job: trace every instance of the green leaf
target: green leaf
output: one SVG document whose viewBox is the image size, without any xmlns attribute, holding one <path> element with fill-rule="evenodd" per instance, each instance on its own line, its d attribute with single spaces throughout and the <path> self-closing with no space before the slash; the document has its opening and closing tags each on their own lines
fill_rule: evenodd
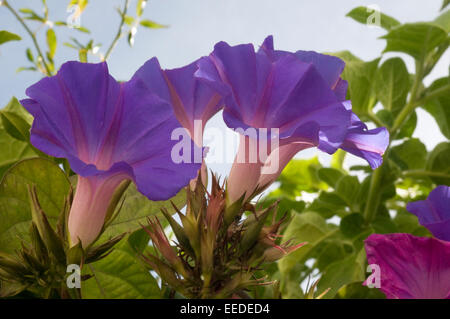
<svg viewBox="0 0 450 319">
<path fill-rule="evenodd" d="M 397 213 L 397 214 L 393 220 L 397 227 L 399 233 L 414 233 L 419 229 L 423 227 L 418 223 L 418 218 L 414 215 L 408 212 L 404 209 L 400 209 Z"/>
<path fill-rule="evenodd" d="M 374 221 L 372 221 L 371 225 L 374 230 L 374 232 L 378 234 L 393 233 L 399 232 L 398 229 L 397 225 L 393 222 L 389 215 L 385 216 L 383 216 L 379 214 L 378 213 Z"/>
<path fill-rule="evenodd" d="M 20 67 L 16 69 L 16 73 L 19 73 L 23 71 L 37 71 L 37 68 L 35 67 Z"/>
<path fill-rule="evenodd" d="M 322 242 L 318 247 L 313 257 L 318 259 L 317 260 L 314 266 L 321 270 L 325 270 L 328 266 L 330 264 L 340 259 L 343 259 L 348 253 L 346 247 L 346 243 L 342 240 L 338 240 L 340 239 L 336 236 Z"/>
<path fill-rule="evenodd" d="M 373 12 L 375 10 L 367 7 L 362 6 L 352 9 L 347 15 L 345 15 L 363 24 L 368 24 L 369 18 L 373 17 L 373 16 L 379 12 Z M 385 29 L 389 30 L 401 23 L 394 18 L 380 12 L 379 11 L 380 17 L 380 26 Z M 369 23 L 373 25 L 372 21 Z"/>
<path fill-rule="evenodd" d="M 355 282 L 344 286 L 337 292 L 336 298 L 343 299 L 386 299 L 385 295 L 379 289 L 369 288 L 363 285 L 363 281 L 359 282 Z"/>
<path fill-rule="evenodd" d="M 31 125 L 32 121 L 33 123 L 33 118 L 31 114 L 23 107 L 17 99 L 16 97 L 13 97 L 3 109 L 3 111 L 10 112 L 15 114 L 25 120 L 27 124 Z"/>
<path fill-rule="evenodd" d="M 366 256 L 363 248 L 359 253 L 351 255 L 341 260 L 339 260 L 329 265 L 324 272 L 318 284 L 317 290 L 317 294 L 320 294 L 327 289 L 331 289 L 325 294 L 324 298 L 326 299 L 334 297 L 340 288 L 351 283 L 365 281 L 365 263 Z"/>
<path fill-rule="evenodd" d="M 147 224 L 147 217 L 157 215 L 162 217 L 161 208 L 165 207 L 170 213 L 174 213 L 174 209 L 170 203 L 171 200 L 176 205 L 178 209 L 182 209 L 185 205 L 186 201 L 186 194 L 183 188 L 178 194 L 169 200 L 165 201 L 152 201 L 137 191 L 135 186 L 132 182 L 125 192 L 123 197 L 124 199 L 123 205 L 118 205 L 120 210 L 114 220 L 112 220 L 102 236 L 104 238 L 110 238 L 126 232 L 134 231 L 141 228 L 140 224 Z"/>
<path fill-rule="evenodd" d="M 329 53 L 328 54 L 338 57 L 343 60 L 347 63 L 352 62 L 363 62 L 363 60 L 362 60 L 353 54 L 349 51 L 347 50 L 342 51 Z"/>
<path fill-rule="evenodd" d="M 34 57 L 30 48 L 27 48 L 26 51 L 26 55 L 27 59 L 31 62 L 34 62 Z"/>
<path fill-rule="evenodd" d="M 45 23 L 46 19 L 44 17 L 40 16 L 34 11 L 31 9 L 27 8 L 23 8 L 18 10 L 25 15 L 27 15 L 23 18 L 29 20 L 38 21 L 44 23 Z"/>
<path fill-rule="evenodd" d="M 1 148 L 0 157 L 0 177 L 3 176 L 4 172 L 11 166 L 18 161 L 22 159 L 33 157 L 37 155 L 35 151 L 29 143 L 23 142 L 12 137 L 1 125 L 0 130 L 0 150 Z"/>
<path fill-rule="evenodd" d="M 0 116 L 3 126 L 8 133 L 13 137 L 24 142 L 28 142 L 30 137 L 30 125 L 22 118 L 16 114 L 12 112 L 4 111 L 0 111 Z"/>
<path fill-rule="evenodd" d="M 305 202 L 300 200 L 296 200 L 291 197 L 287 196 L 281 192 L 277 189 L 268 195 L 261 201 L 257 203 L 261 204 L 261 208 L 266 208 L 273 204 L 277 199 L 279 202 L 277 206 L 277 215 L 280 219 L 285 213 L 295 212 L 298 213 L 303 211 L 305 207 Z"/>
<path fill-rule="evenodd" d="M 417 124 L 417 115 L 416 111 L 413 111 L 407 119 L 400 129 L 399 133 L 395 136 L 395 139 L 410 138 L 413 134 L 416 128 Z"/>
<path fill-rule="evenodd" d="M 32 119 L 30 114 L 26 111 L 15 97 L 13 97 L 8 104 L 4 109 L 0 111 L 0 115 L 2 127 L 8 134 L 18 140 L 23 141 L 28 143 L 30 138 L 30 128 Z"/>
<path fill-rule="evenodd" d="M 115 246 L 111 254 L 105 258 L 92 264 L 85 266 L 83 270 L 84 273 L 96 276 L 82 283 L 82 294 L 83 298 L 92 299 L 140 299 L 161 298 L 162 294 L 155 280 L 139 260 L 137 256 L 144 251 L 148 244 L 148 236 L 141 230 L 127 236 L 127 240 L 123 240 Z"/>
<path fill-rule="evenodd" d="M 343 150 L 341 149 L 339 149 L 332 155 L 330 165 L 331 167 L 339 170 L 343 170 L 343 163 L 345 159 L 347 153 Z"/>
<path fill-rule="evenodd" d="M 84 10 L 88 4 L 88 0 L 71 0 L 69 3 L 68 8 L 70 8 L 72 6 L 77 5 L 79 7 L 80 13 L 84 11 Z"/>
<path fill-rule="evenodd" d="M 399 26 L 393 29 L 386 35 L 382 37 L 388 41 L 384 52 L 389 52 L 394 51 L 406 53 L 410 55 L 419 61 L 423 61 L 428 54 L 435 48 L 447 40 L 447 32 L 440 27 L 437 26 L 430 23 L 421 22 L 419 23 L 410 23 Z"/>
<path fill-rule="evenodd" d="M 27 185 L 36 185 L 38 197 L 42 208 L 49 219 L 50 223 L 55 224 L 58 216 L 64 207 L 64 203 L 71 187 L 69 182 L 64 172 L 54 162 L 40 158 L 35 158 L 22 161 L 10 168 L 4 176 L 0 184 L 0 251 L 8 253 L 12 253 L 15 249 L 19 249 L 21 240 L 29 243 L 29 231 L 31 223 L 31 212 L 29 199 Z"/>
<path fill-rule="evenodd" d="M 432 22 L 431 23 L 436 25 L 440 27 L 448 33 L 449 31 L 450 33 L 450 10 L 448 10 L 444 12 L 439 16 Z"/>
<path fill-rule="evenodd" d="M 335 215 L 339 215 L 341 212 L 345 212 L 345 209 L 347 206 L 346 202 L 338 195 L 334 192 L 328 192 L 322 191 L 317 199 L 313 201 L 313 203 L 307 208 L 310 210 L 321 214 L 325 218 L 330 218 Z"/>
<path fill-rule="evenodd" d="M 156 29 L 165 28 L 169 27 L 167 25 L 163 25 L 150 20 L 142 20 L 141 22 L 140 20 L 140 25 L 147 28 Z"/>
<path fill-rule="evenodd" d="M 347 204 L 353 210 L 357 210 L 354 206 L 358 203 L 357 198 L 358 200 L 358 191 L 360 187 L 360 184 L 357 177 L 353 176 L 346 175 L 339 179 L 336 185 L 336 192 Z"/>
<path fill-rule="evenodd" d="M 330 186 L 334 188 L 336 187 L 336 184 L 339 179 L 344 175 L 340 170 L 332 168 L 320 168 L 318 171 L 318 176 L 321 180 L 325 182 Z"/>
<path fill-rule="evenodd" d="M 435 147 L 429 154 L 427 160 L 426 166 L 427 170 L 444 175 L 442 177 L 436 176 L 431 178 L 436 184 L 445 185 L 450 185 L 450 164 L 449 166 L 450 160 L 450 142 L 442 142 Z"/>
<path fill-rule="evenodd" d="M 348 95 L 352 102 L 352 108 L 355 113 L 359 115 L 363 115 L 373 108 L 376 102 L 376 95 L 374 89 L 374 80 L 380 58 L 367 62 L 356 61 L 354 60 L 346 61 L 346 66 L 341 77 L 348 81 Z"/>
<path fill-rule="evenodd" d="M 406 103 L 406 98 L 410 88 L 410 79 L 408 71 L 405 64 L 402 59 L 397 57 L 386 60 L 381 66 L 376 74 L 374 86 L 377 98 L 381 102 L 385 108 L 389 110 L 395 115 Z"/>
<path fill-rule="evenodd" d="M 443 94 L 436 98 L 428 102 L 424 105 L 424 109 L 432 115 L 437 123 L 441 131 L 444 136 L 450 139 L 450 90 L 447 94 Z M 433 91 L 440 88 L 444 87 L 445 85 L 449 86 L 449 77 L 438 79 L 431 84 L 428 91 Z"/>
<path fill-rule="evenodd" d="M 280 189 L 284 192 L 292 197 L 299 196 L 302 191 L 314 191 L 318 189 L 326 189 L 327 187 L 317 176 L 317 171 L 321 166 L 317 157 L 305 160 L 294 159 L 289 162 L 280 175 L 279 180 L 281 183 Z"/>
<path fill-rule="evenodd" d="M 376 114 L 376 116 L 385 126 L 390 127 L 392 126 L 394 121 L 394 117 L 390 111 L 386 109 L 380 109 Z"/>
<path fill-rule="evenodd" d="M 12 41 L 17 41 L 21 40 L 21 37 L 13 33 L 3 30 L 1 30 L 0 33 L 0 45 L 7 42 Z"/>
<path fill-rule="evenodd" d="M 87 50 L 84 49 L 80 49 L 79 52 L 79 61 L 81 62 L 86 63 L 88 62 L 87 55 Z"/>
<path fill-rule="evenodd" d="M 130 47 L 133 47 L 135 39 L 134 33 L 130 31 L 128 34 L 127 39 L 127 41 Z"/>
<path fill-rule="evenodd" d="M 126 15 L 124 19 L 124 21 L 127 25 L 131 27 L 134 23 L 135 19 L 131 16 Z"/>
<path fill-rule="evenodd" d="M 425 146 L 419 139 L 415 138 L 411 138 L 399 145 L 395 146 L 391 148 L 390 156 L 395 163 L 403 170 L 412 169 L 417 169 L 424 168 L 426 159 L 427 151 Z"/>
<path fill-rule="evenodd" d="M 340 229 L 343 235 L 347 237 L 352 238 L 364 231 L 364 221 L 365 223 L 363 216 L 359 213 L 353 213 L 351 214 L 346 216 L 341 220 L 340 225 Z"/>
<path fill-rule="evenodd" d="M 312 212 L 305 212 L 300 214 L 295 215 L 291 222 L 289 224 L 284 234 L 285 240 L 293 239 L 296 243 L 307 242 L 306 245 L 284 257 L 279 262 L 279 268 L 282 276 L 289 276 L 289 273 L 295 270 L 296 266 L 303 264 L 306 260 L 310 252 L 319 244 L 334 234 L 337 229 L 334 229 L 328 225 L 323 217 L 316 213 Z"/>
<path fill-rule="evenodd" d="M 443 2 L 440 10 L 442 10 L 446 8 L 450 3 L 450 0 L 443 0 Z"/>
<path fill-rule="evenodd" d="M 53 58 L 56 51 L 57 43 L 56 35 L 53 29 L 51 28 L 50 27 L 47 31 L 46 35 L 46 39 L 49 50 L 49 54 L 51 58 Z"/>
<path fill-rule="evenodd" d="M 138 0 L 136 7 L 136 16 L 139 17 L 141 16 L 146 5 L 147 1 L 148 0 Z"/>
<path fill-rule="evenodd" d="M 0 178 L 7 169 L 12 165 L 19 160 L 36 156 L 38 154 L 34 149 L 28 142 L 24 142 L 12 137 L 6 130 L 3 124 L 0 120 L 0 149 L 2 150 L 0 153 Z M 23 119 L 30 125 L 32 121 L 32 116 L 27 112 L 17 100 L 16 98 L 12 98 L 6 107 L 1 111 L 15 114 Z"/>
</svg>

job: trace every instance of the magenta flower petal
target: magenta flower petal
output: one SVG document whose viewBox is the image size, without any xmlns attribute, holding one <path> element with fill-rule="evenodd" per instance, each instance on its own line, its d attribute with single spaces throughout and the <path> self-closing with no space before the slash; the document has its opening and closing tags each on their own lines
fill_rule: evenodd
<svg viewBox="0 0 450 319">
<path fill-rule="evenodd" d="M 365 243 L 365 247 L 369 264 L 377 264 L 380 268 L 381 276 L 380 289 L 388 298 L 392 299 L 396 298 L 403 299 L 450 299 L 450 243 L 435 238 L 423 237 L 418 237 L 408 234 L 389 234 L 385 235 L 373 234 L 366 239 Z"/>
<path fill-rule="evenodd" d="M 80 175 L 74 202 L 69 218 L 72 241 L 76 242 L 80 238 L 85 245 L 95 239 L 103 224 L 107 206 L 116 187 L 125 179 L 132 179 L 136 184 L 138 189 L 151 200 L 165 200 L 173 196 L 196 175 L 201 163 L 175 163 L 171 157 L 171 150 L 178 141 L 171 140 L 172 131 L 180 126 L 169 104 L 149 91 L 144 83 L 138 79 L 123 83 L 118 83 L 109 75 L 106 63 L 94 64 L 68 62 L 63 64 L 57 75 L 43 79 L 28 88 L 26 92 L 30 99 L 22 100 L 22 104 L 34 117 L 31 133 L 31 144 L 51 156 L 67 158 L 73 170 Z M 84 218 L 86 214 L 91 215 L 91 221 Z M 77 200 L 86 202 L 80 204 Z M 91 231 L 85 231 L 91 226 Z"/>
<path fill-rule="evenodd" d="M 152 58 L 143 65 L 135 74 L 132 79 L 141 79 L 150 91 L 170 103 L 178 120 L 189 132 L 199 146 L 202 146 L 202 132 L 207 121 L 220 110 L 222 96 L 219 92 L 218 85 L 213 89 L 209 84 L 208 80 L 197 76 L 198 66 L 202 59 L 200 59 L 184 67 L 170 70 L 162 70 L 156 58 Z M 200 131 L 195 137 L 194 126 L 196 121 L 201 121 Z"/>
<path fill-rule="evenodd" d="M 450 187 L 441 185 L 431 191 L 427 199 L 425 200 L 408 203 L 407 210 L 417 216 L 421 225 L 425 227 L 436 237 L 442 240 L 450 241 Z"/>
</svg>

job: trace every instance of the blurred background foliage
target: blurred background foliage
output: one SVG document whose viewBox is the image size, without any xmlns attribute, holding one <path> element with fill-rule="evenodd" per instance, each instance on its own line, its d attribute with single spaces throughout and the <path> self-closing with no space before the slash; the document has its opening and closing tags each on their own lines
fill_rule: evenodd
<svg viewBox="0 0 450 319">
<path fill-rule="evenodd" d="M 423 109 L 432 116 L 443 135 L 448 139 L 450 135 L 450 79 L 448 75 L 434 80 L 429 86 L 423 83 L 449 47 L 450 18 L 449 1 L 445 0 L 435 20 L 425 22 L 403 23 L 384 13 L 380 17 L 380 27 L 384 29 L 385 48 L 378 58 L 366 62 L 348 51 L 332 53 L 346 62 L 343 78 L 349 82 L 348 98 L 352 100 L 354 113 L 372 126 L 386 126 L 391 134 L 391 143 L 384 157 L 384 164 L 374 171 L 368 166 L 356 165 L 345 170 L 346 152 L 340 151 L 334 154 L 330 166 L 323 166 L 317 157 L 291 160 L 274 187 L 259 200 L 259 205 L 267 206 L 277 200 L 281 200 L 278 212 L 280 217 L 286 212 L 291 219 L 284 231 L 284 240 L 294 239 L 309 244 L 260 271 L 270 279 L 278 281 L 277 285 L 257 287 L 250 293 L 254 297 L 308 298 L 312 285 L 319 279 L 316 295 L 330 289 L 323 298 L 384 298 L 376 289 L 368 289 L 361 284 L 368 275 L 363 241 L 372 233 L 405 232 L 429 237 L 427 230 L 419 225 L 417 218 L 405 210 L 406 203 L 425 198 L 436 185 L 450 185 L 450 142 L 444 141 L 428 152 L 423 140 L 413 137 L 417 123 L 417 108 Z M 48 157 L 30 144 L 28 134 L 33 119 L 13 96 L 10 101 L 0 112 L 0 252 L 8 252 L 25 240 L 31 218 L 29 210 L 23 204 L 27 195 L 22 184 L 37 183 L 39 193 L 48 200 L 48 210 L 55 220 L 66 195 L 64 190 L 71 185 L 60 173 L 62 166 L 67 177 L 73 175 L 66 161 Z M 55 54 L 61 45 L 76 50 L 80 61 L 87 62 L 92 59 L 107 60 L 118 42 L 123 40 L 133 47 L 137 31 L 141 28 L 159 29 L 167 26 L 142 17 L 147 0 L 125 1 L 118 9 L 119 25 L 112 29 L 111 42 L 106 45 L 95 42 L 95 36 L 84 26 L 77 24 L 77 18 L 90 8 L 87 0 L 72 0 L 67 3 L 72 16 L 66 21 L 50 21 L 47 1 L 42 0 L 43 13 L 38 13 L 28 8 L 14 8 L 12 1 L 1 1 L 0 10 L 7 10 L 20 22 L 27 37 L 17 35 L 15 30 L 0 30 L 0 46 L 7 45 L 11 41 L 27 41 L 29 46 L 24 53 L 28 62 L 16 70 L 39 72 L 44 76 L 55 74 L 60 64 L 55 62 Z M 110 256 L 89 266 L 85 271 L 96 276 L 83 285 L 83 296 L 95 298 L 145 298 L 178 297 L 174 293 L 158 284 L 158 280 L 146 272 L 136 258 L 136 254 L 153 248 L 147 245 L 148 237 L 138 226 L 148 216 L 158 214 L 164 203 L 149 202 L 131 187 L 127 192 L 121 216 L 109 230 L 108 236 L 127 230 L 131 233 Z M 373 12 L 364 7 L 357 7 L 346 15 L 359 23 L 367 23 Z M 58 39 L 55 30 L 59 28 L 70 28 L 74 30 L 68 39 Z M 415 71 L 411 74 L 405 64 L 405 54 L 414 59 Z M 87 43 L 80 42 L 75 35 L 79 32 L 93 36 Z M 47 158 L 46 164 L 38 160 L 22 160 L 37 157 Z M 183 196 L 177 195 L 175 202 L 183 205 Z M 38 32 L 45 34 L 45 41 L 39 41 Z M 384 53 L 400 53 L 385 59 Z"/>
</svg>

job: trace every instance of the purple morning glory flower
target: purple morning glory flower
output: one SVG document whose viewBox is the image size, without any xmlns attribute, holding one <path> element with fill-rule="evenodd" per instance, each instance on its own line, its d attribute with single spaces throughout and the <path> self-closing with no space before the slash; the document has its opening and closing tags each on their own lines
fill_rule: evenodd
<svg viewBox="0 0 450 319">
<path fill-rule="evenodd" d="M 298 51 L 294 53 L 302 62 L 314 64 L 314 66 L 335 94 L 338 100 L 343 102 L 344 107 L 351 113 L 351 120 L 344 140 L 338 147 L 359 157 L 363 158 L 368 162 L 373 170 L 382 164 L 382 156 L 389 143 L 389 134 L 387 129 L 383 127 L 368 130 L 367 126 L 352 111 L 351 101 L 346 100 L 346 95 L 348 84 L 340 76 L 344 69 L 345 63 L 340 59 L 336 57 L 322 54 L 312 51 Z M 260 50 L 264 52 L 273 59 L 291 53 L 284 51 L 275 51 L 273 48 L 273 39 L 270 35 L 264 42 Z M 329 153 L 333 153 L 337 144 L 331 145 L 318 144 L 319 149 Z"/>
<path fill-rule="evenodd" d="M 379 266 L 380 272 L 380 290 L 390 299 L 450 299 L 450 243 L 435 238 L 425 237 L 418 237 L 408 234 L 388 234 L 384 235 L 374 234 L 365 239 L 365 247 L 369 264 L 375 264 Z"/>
<path fill-rule="evenodd" d="M 203 130 L 208 120 L 220 110 L 222 95 L 226 92 L 225 87 L 218 84 L 209 84 L 209 80 L 197 76 L 198 64 L 202 58 L 186 66 L 174 69 L 162 70 L 156 58 L 151 58 L 134 74 L 133 79 L 140 79 L 146 86 L 152 92 L 170 103 L 178 120 L 187 130 L 198 146 L 202 146 Z M 196 122 L 200 124 L 196 129 Z"/>
<path fill-rule="evenodd" d="M 408 203 L 407 210 L 417 216 L 421 225 L 427 228 L 435 237 L 446 241 L 450 241 L 450 187 L 441 185 L 431 191 L 427 199 L 425 200 Z"/>
<path fill-rule="evenodd" d="M 341 148 L 366 159 L 374 169 L 380 164 L 389 140 L 387 130 L 383 128 L 370 130 L 352 113 L 349 101 L 345 101 L 347 83 L 339 77 L 344 67 L 344 62 L 338 58 L 311 52 L 300 51 L 293 53 L 273 50 L 272 37 L 268 37 L 256 53 L 252 44 L 230 46 L 223 42 L 217 44 L 208 59 L 200 60 L 197 74 L 217 86 L 220 82 L 228 87 L 230 93 L 224 97 L 224 108 L 223 117 L 228 127 L 235 129 L 278 129 L 274 137 L 263 134 L 263 139 L 259 136 L 241 136 L 240 145 L 236 159 L 245 159 L 245 162 L 235 160 L 228 179 L 228 195 L 232 202 L 245 193 L 247 199 L 256 189 L 268 185 L 278 177 L 284 167 L 296 153 L 303 149 L 316 146 L 320 149 L 330 154 Z M 249 148 L 244 146 L 263 140 L 269 144 L 274 138 L 279 139 L 279 145 L 274 147 L 267 145 L 263 147 L 270 151 L 267 157 L 251 163 L 250 157 L 260 153 L 260 144 L 248 152 Z M 261 168 L 278 161 L 278 170 L 262 173 Z"/>
<path fill-rule="evenodd" d="M 180 126 L 169 103 L 150 92 L 143 81 L 136 78 L 124 83 L 117 82 L 109 73 L 106 63 L 92 64 L 73 62 L 66 62 L 55 76 L 44 78 L 27 89 L 26 94 L 31 98 L 20 101 L 34 117 L 31 133 L 31 143 L 40 150 L 54 157 L 67 158 L 73 170 L 79 175 L 77 187 L 68 222 L 72 245 L 80 239 L 85 247 L 94 241 L 103 227 L 106 211 L 114 191 L 121 182 L 127 179 L 133 180 L 139 191 L 152 200 L 165 200 L 173 196 L 197 174 L 200 164 L 176 163 L 171 158 L 172 147 L 177 143 L 171 139 L 171 132 Z"/>
</svg>

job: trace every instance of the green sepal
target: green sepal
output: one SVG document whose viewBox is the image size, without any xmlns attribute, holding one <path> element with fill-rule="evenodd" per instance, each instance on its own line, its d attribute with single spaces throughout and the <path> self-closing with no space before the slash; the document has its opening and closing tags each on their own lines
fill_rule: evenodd
<svg viewBox="0 0 450 319">
<path fill-rule="evenodd" d="M 86 254 L 86 263 L 91 263 L 99 260 L 109 255 L 112 251 L 111 249 L 119 242 L 124 238 L 127 233 L 124 233 L 119 235 L 112 238 L 99 246 L 88 249 L 87 253 Z"/>
<path fill-rule="evenodd" d="M 57 260 L 61 264 L 65 264 L 66 258 L 63 245 L 60 239 L 51 226 L 48 220 L 39 203 L 36 192 L 36 187 L 27 185 L 29 195 L 30 199 L 31 208 L 32 220 L 36 226 L 40 235 L 48 250 Z"/>
<path fill-rule="evenodd" d="M 80 240 L 77 244 L 69 248 L 66 253 L 66 261 L 67 265 L 75 264 L 80 266 L 80 269 L 84 263 L 85 257 L 85 253 L 82 246 Z"/>
<path fill-rule="evenodd" d="M 67 228 L 68 222 L 68 218 L 70 211 L 73 198 L 73 191 L 72 188 L 67 196 L 60 214 L 59 214 L 57 223 L 56 228 L 57 235 L 59 236 L 62 242 L 65 242 L 69 237 L 69 233 Z"/>
<path fill-rule="evenodd" d="M 194 255 L 194 252 L 189 240 L 189 238 L 187 237 L 185 232 L 182 227 L 178 224 L 167 210 L 166 208 L 162 208 L 161 210 L 163 214 L 169 223 L 179 243 L 185 251 L 189 254 Z"/>
<path fill-rule="evenodd" d="M 227 204 L 225 209 L 224 216 L 224 222 L 226 226 L 230 225 L 235 219 L 238 216 L 241 211 L 242 205 L 244 201 L 245 195 L 244 193 L 238 200 L 233 203 L 229 205 Z"/>
<path fill-rule="evenodd" d="M 0 284 L 0 298 L 2 298 L 13 297 L 17 295 L 28 288 L 27 284 L 18 283 L 20 282 L 1 281 Z"/>
<path fill-rule="evenodd" d="M 20 278 L 26 276 L 28 273 L 28 271 L 24 265 L 11 256 L 7 254 L 3 253 L 0 252 L 0 269 L 7 274 L 8 274 L 13 278 Z"/>
<path fill-rule="evenodd" d="M 278 202 L 276 202 L 270 206 L 261 213 L 258 217 L 255 216 L 254 222 L 250 224 L 243 234 L 241 239 L 239 248 L 241 253 L 244 253 L 254 245 L 260 236 L 263 227 L 266 221 L 268 216 L 278 204 Z"/>
<path fill-rule="evenodd" d="M 34 222 L 32 222 L 30 228 L 30 234 L 32 247 L 34 251 L 36 256 L 41 263 L 43 263 L 48 260 L 49 256 L 48 255 L 48 251 L 44 243 Z"/>
<path fill-rule="evenodd" d="M 104 228 L 117 217 L 117 214 L 113 215 L 124 193 L 127 189 L 131 182 L 130 180 L 123 180 L 115 190 L 113 195 L 111 199 L 106 213 L 105 220 Z"/>
</svg>

